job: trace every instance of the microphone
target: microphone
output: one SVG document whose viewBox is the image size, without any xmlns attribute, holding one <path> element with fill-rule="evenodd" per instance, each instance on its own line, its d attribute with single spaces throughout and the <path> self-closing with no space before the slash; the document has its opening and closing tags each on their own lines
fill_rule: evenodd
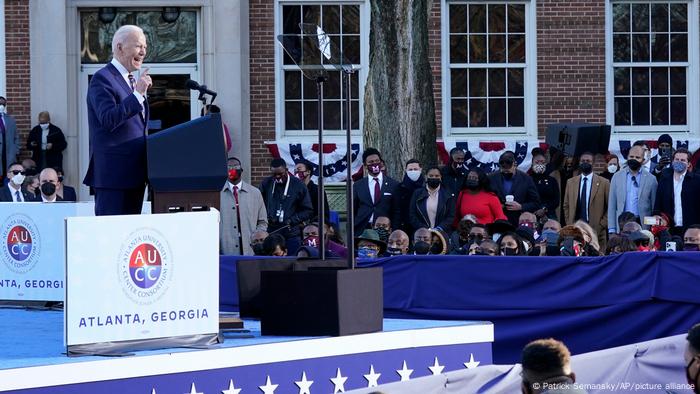
<svg viewBox="0 0 700 394">
<path fill-rule="evenodd" d="M 197 82 L 191 79 L 186 82 L 185 86 L 191 90 L 196 90 L 200 92 L 200 95 L 208 94 L 212 96 L 212 97 L 216 97 L 217 96 L 216 92 L 208 89 L 206 85 L 201 85 Z"/>
</svg>

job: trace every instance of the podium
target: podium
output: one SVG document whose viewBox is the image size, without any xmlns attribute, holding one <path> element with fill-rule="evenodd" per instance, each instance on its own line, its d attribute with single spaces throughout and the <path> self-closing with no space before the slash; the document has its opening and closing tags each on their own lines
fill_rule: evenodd
<svg viewBox="0 0 700 394">
<path fill-rule="evenodd" d="M 227 177 L 226 150 L 220 113 L 211 113 L 194 120 L 169 128 L 148 136 L 147 141 L 147 152 L 149 184 L 153 191 L 152 212 L 157 213 L 199 211 L 205 211 L 211 208 L 220 209 L 220 194 Z"/>
</svg>

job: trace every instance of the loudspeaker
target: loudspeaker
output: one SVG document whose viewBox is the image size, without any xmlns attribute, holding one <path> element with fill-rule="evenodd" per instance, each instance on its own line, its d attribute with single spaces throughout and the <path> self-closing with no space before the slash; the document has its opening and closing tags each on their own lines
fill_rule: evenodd
<svg viewBox="0 0 700 394">
<path fill-rule="evenodd" d="M 238 288 L 239 304 L 239 309 L 240 317 L 245 318 L 260 318 L 262 307 L 262 299 L 260 295 L 261 271 L 291 271 L 296 258 L 271 258 L 269 259 L 260 259 L 240 260 L 236 262 L 236 268 Z"/>
<path fill-rule="evenodd" d="M 332 267 L 310 267 L 305 271 L 261 271 L 261 290 L 262 304 L 261 327 L 262 335 L 299 336 L 334 336 L 349 335 L 382 331 L 383 327 L 383 272 L 381 267 L 362 268 L 353 270 L 344 268 L 340 269 Z"/>
<path fill-rule="evenodd" d="M 563 152 L 569 156 L 578 156 L 587 151 L 593 154 L 604 154 L 608 152 L 611 129 L 609 125 L 602 125 L 582 123 L 560 123 L 548 125 L 545 140 L 548 145 L 556 148 Z"/>
</svg>

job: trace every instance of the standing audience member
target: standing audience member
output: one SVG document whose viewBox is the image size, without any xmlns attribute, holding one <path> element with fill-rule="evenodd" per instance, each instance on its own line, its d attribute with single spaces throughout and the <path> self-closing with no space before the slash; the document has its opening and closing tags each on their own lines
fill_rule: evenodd
<svg viewBox="0 0 700 394">
<path fill-rule="evenodd" d="M 457 223 L 456 221 L 468 215 L 474 215 L 478 223 L 484 224 L 488 224 L 500 219 L 507 220 L 497 195 L 492 191 L 490 178 L 481 169 L 476 168 L 470 171 L 465 182 L 465 189 L 459 195 L 457 199 L 456 215 L 455 220 L 455 228 Z"/>
<path fill-rule="evenodd" d="M 260 190 L 242 180 L 243 169 L 240 160 L 231 156 L 227 161 L 228 169 L 228 178 L 220 194 L 220 253 L 226 255 L 254 255 L 255 253 L 251 246 L 251 236 L 255 231 L 267 231 L 267 213 Z"/>
<path fill-rule="evenodd" d="M 451 190 L 456 196 L 464 187 L 464 183 L 465 183 L 468 171 L 465 165 L 465 153 L 463 149 L 456 147 L 450 150 L 449 159 L 448 164 L 441 169 L 442 178 L 444 185 Z"/>
<path fill-rule="evenodd" d="M 354 230 L 356 237 L 360 235 L 365 229 L 372 228 L 375 218 L 379 216 L 386 216 L 392 219 L 393 222 L 399 222 L 398 217 L 399 207 L 394 202 L 394 196 L 399 185 L 397 181 L 383 174 L 382 169 L 382 159 L 381 154 L 376 148 L 366 148 L 363 153 L 363 163 L 368 176 L 364 177 L 355 184 L 353 188 L 353 200 L 355 217 Z"/>
<path fill-rule="evenodd" d="M 649 147 L 646 142 L 647 141 L 642 140 L 638 140 L 633 143 L 633 146 L 638 146 L 642 148 L 644 153 L 643 158 L 642 167 L 644 167 L 649 173 L 653 169 L 651 166 L 651 153 Z"/>
<path fill-rule="evenodd" d="M 673 145 L 673 138 L 668 134 L 663 134 L 658 137 L 657 144 L 658 152 L 656 156 L 651 159 L 651 173 L 659 180 L 665 170 L 666 171 L 670 172 L 671 161 L 674 152 Z"/>
<path fill-rule="evenodd" d="M 409 208 L 411 199 L 415 190 L 420 189 L 424 187 L 424 179 L 420 162 L 415 159 L 411 159 L 406 162 L 404 178 L 398 186 L 397 191 L 394 196 L 394 205 L 398 207 L 399 214 L 398 217 L 398 222 L 394 223 L 395 228 L 404 230 L 408 234 L 414 233 L 410 223 Z"/>
<path fill-rule="evenodd" d="M 393 256 L 398 255 L 404 255 L 408 254 L 409 244 L 409 237 L 404 231 L 400 230 L 394 230 L 389 236 L 388 240 L 387 255 Z"/>
<path fill-rule="evenodd" d="M 37 164 L 39 169 L 43 169 L 47 167 L 62 168 L 63 164 L 63 151 L 67 146 L 66 140 L 62 130 L 50 122 L 50 114 L 46 111 L 41 111 L 38 116 L 38 120 L 39 124 L 32 129 L 29 134 L 26 145 L 27 149 L 32 151 L 32 158 Z"/>
<path fill-rule="evenodd" d="M 580 174 L 571 178 L 567 182 L 563 207 L 563 223 L 572 224 L 578 220 L 589 223 L 597 235 L 599 245 L 604 251 L 606 239 L 608 222 L 607 217 L 608 211 L 609 189 L 610 184 L 607 180 L 592 172 L 593 156 L 590 152 L 585 152 L 580 156 L 579 167 Z"/>
<path fill-rule="evenodd" d="M 37 195 L 34 201 L 41 202 L 51 203 L 64 200 L 56 195 L 56 189 L 58 182 L 58 176 L 56 172 L 53 168 L 46 168 L 39 173 L 40 191 Z"/>
<path fill-rule="evenodd" d="M 286 163 L 283 159 L 277 158 L 271 161 L 271 175 L 262 182 L 260 189 L 267 213 L 268 232 L 280 234 L 286 241 L 286 247 L 289 255 L 295 255 L 301 242 L 300 236 L 301 232 L 300 226 L 313 217 L 313 210 L 306 186 L 296 178 L 289 176 Z"/>
<path fill-rule="evenodd" d="M 654 208 L 657 186 L 657 181 L 654 176 L 642 169 L 641 164 L 643 153 L 642 148 L 638 146 L 634 146 L 629 150 L 628 155 L 627 166 L 618 172 L 613 176 L 610 188 L 608 206 L 608 233 L 614 233 L 618 232 L 617 219 L 623 212 L 629 212 L 638 217 L 643 217 L 650 216 Z"/>
<path fill-rule="evenodd" d="M 531 169 L 531 176 L 536 187 L 540 200 L 541 206 L 533 212 L 538 218 L 546 220 L 546 218 L 557 219 L 556 211 L 560 203 L 560 189 L 556 179 L 547 173 L 547 162 L 543 151 L 536 151 L 533 155 L 533 163 Z"/>
<path fill-rule="evenodd" d="M 16 161 L 19 153 L 19 136 L 15 119 L 7 113 L 7 101 L 5 97 L 0 96 L 0 146 L 1 158 L 0 167 L 3 172 L 7 169 L 10 164 Z M 4 172 L 2 177 L 5 178 Z"/>
<path fill-rule="evenodd" d="M 548 167 L 550 170 L 549 174 L 556 180 L 560 188 L 560 202 L 556 212 L 557 221 L 563 221 L 562 211 L 562 207 L 566 185 L 567 181 L 574 175 L 574 161 L 572 157 L 568 157 L 565 153 L 559 150 L 554 147 L 550 147 L 549 150 L 551 158 L 550 163 Z"/>
<path fill-rule="evenodd" d="M 445 231 L 451 230 L 455 217 L 455 207 L 456 205 L 454 192 L 448 188 L 442 186 L 442 176 L 440 170 L 437 166 L 431 166 L 426 173 L 426 187 L 415 190 L 410 202 L 409 211 L 409 215 L 411 226 L 415 228 L 423 227 Z"/>
<path fill-rule="evenodd" d="M 606 167 L 604 171 L 600 173 L 600 176 L 610 181 L 611 181 L 615 173 L 616 173 L 620 170 L 619 159 L 617 155 L 613 154 L 607 154 L 605 157 Z"/>
<path fill-rule="evenodd" d="M 27 191 L 23 186 L 24 179 L 25 181 L 24 169 L 21 164 L 14 162 L 7 169 L 7 173 L 6 177 L 10 180 L 8 182 L 4 187 L 0 188 L 0 202 L 26 202 L 34 200 L 34 196 L 27 192 Z"/>
<path fill-rule="evenodd" d="M 311 201 L 313 209 L 313 218 L 317 221 L 319 221 L 318 191 L 318 187 L 311 178 L 311 169 L 306 162 L 300 162 L 295 165 L 295 176 L 305 184 L 308 190 L 309 197 Z M 328 222 L 330 211 L 327 196 L 324 189 L 324 193 L 323 197 L 324 201 L 325 222 Z"/>
<path fill-rule="evenodd" d="M 500 156 L 499 161 L 500 171 L 489 174 L 492 188 L 504 206 L 504 212 L 511 223 L 516 227 L 519 215 L 524 211 L 534 212 L 541 208 L 541 205 L 537 189 L 531 177 L 522 171 L 518 170 L 515 161 L 515 154 L 511 151 L 506 151 Z"/>
<path fill-rule="evenodd" d="M 682 236 L 689 225 L 700 223 L 700 209 L 697 199 L 700 194 L 700 178 L 692 172 L 692 167 L 689 162 L 691 156 L 687 149 L 679 148 L 674 153 L 671 165 L 673 170 L 672 176 L 664 176 L 659 180 L 654 209 L 657 219 L 662 226 L 668 226 L 671 234 Z M 660 215 L 662 213 L 671 220 L 669 224 Z"/>
<path fill-rule="evenodd" d="M 571 369 L 570 362 L 571 355 L 567 347 L 561 342 L 551 338 L 536 340 L 527 344 L 523 350 L 521 362 L 522 366 L 522 377 L 521 390 L 523 394 L 555 393 L 562 394 L 585 394 L 586 392 L 575 387 L 576 375 Z"/>
<path fill-rule="evenodd" d="M 696 394 L 700 394 L 700 324 L 695 324 L 689 331 L 686 338 L 687 342 L 683 355 L 686 366 L 685 369 L 686 378 L 688 384 L 693 386 L 693 392 Z"/>
<path fill-rule="evenodd" d="M 59 182 L 57 188 L 57 192 L 56 190 L 57 195 L 63 199 L 63 201 L 73 202 L 77 202 L 77 195 L 76 190 L 72 187 L 64 184 L 64 174 L 62 168 L 54 168 L 58 174 L 58 178 Z"/>
</svg>

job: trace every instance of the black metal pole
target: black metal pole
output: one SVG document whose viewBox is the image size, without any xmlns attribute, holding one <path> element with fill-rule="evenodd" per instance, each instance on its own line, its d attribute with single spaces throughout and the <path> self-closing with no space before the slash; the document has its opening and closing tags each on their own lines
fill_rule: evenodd
<svg viewBox="0 0 700 394">
<path fill-rule="evenodd" d="M 326 243 L 324 237 L 325 233 L 324 231 L 325 217 L 324 180 L 323 139 L 323 85 L 326 79 L 325 75 L 317 77 L 318 117 L 318 126 L 319 130 L 318 135 L 318 143 L 319 147 L 318 158 L 318 189 L 317 198 L 318 216 L 319 256 L 321 260 L 325 260 Z"/>
<path fill-rule="evenodd" d="M 348 257 L 348 267 L 355 269 L 354 227 L 354 215 L 353 192 L 352 167 L 352 147 L 351 134 L 352 130 L 351 121 L 351 79 L 352 69 L 344 68 L 343 73 L 346 80 L 345 96 L 346 102 L 345 121 L 346 119 L 346 144 L 347 148 L 346 155 L 347 168 L 346 181 L 346 210 L 347 214 L 346 229 L 346 242 Z"/>
</svg>

